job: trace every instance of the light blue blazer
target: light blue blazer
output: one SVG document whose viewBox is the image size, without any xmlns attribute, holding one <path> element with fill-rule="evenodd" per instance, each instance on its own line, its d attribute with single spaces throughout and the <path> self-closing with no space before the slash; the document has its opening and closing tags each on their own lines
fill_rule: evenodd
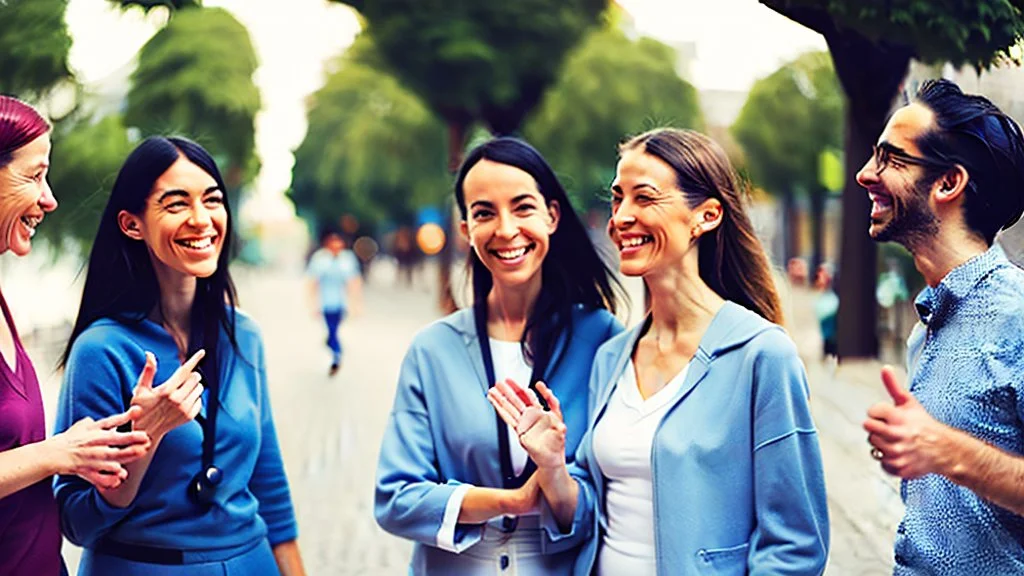
<svg viewBox="0 0 1024 576">
<path fill-rule="evenodd" d="M 676 399 L 656 430 L 651 457 L 652 462 L 657 573 L 662 576 L 770 574 L 775 575 L 818 575 L 825 569 L 829 534 L 824 478 L 816 431 L 809 409 L 806 375 L 794 345 L 781 328 L 737 304 L 726 302 L 704 334 Z M 542 513 L 545 530 L 553 541 L 583 543 L 573 574 L 590 575 L 596 559 L 599 543 L 608 520 L 602 512 L 606 483 L 595 460 L 591 437 L 627 364 L 643 326 L 639 326 L 608 341 L 596 354 L 591 380 L 591 422 L 569 470 L 580 486 L 576 515 L 569 533 L 560 532 L 548 508 Z"/>
<path fill-rule="evenodd" d="M 448 499 L 461 483 L 484 487 L 502 487 L 495 411 L 485 396 L 492 383 L 487 382 L 471 308 L 452 314 L 429 325 L 416 335 L 402 363 L 393 407 L 382 443 L 377 473 L 374 514 L 380 526 L 392 534 L 415 541 L 411 573 L 448 574 L 458 573 L 459 555 L 435 547 Z M 571 459 L 586 429 L 588 404 L 587 387 L 595 353 L 600 345 L 623 329 L 607 310 L 587 311 L 577 307 L 573 315 L 574 329 L 568 343 L 563 333 L 556 350 L 562 354 L 556 370 L 544 380 L 559 398 L 568 430 L 566 444 L 567 457 Z M 482 525 L 457 524 L 455 542 L 456 550 L 462 552 L 481 540 Z M 565 553 L 566 545 L 552 546 L 550 542 L 541 542 L 545 554 Z M 566 552 L 563 573 L 569 574 L 576 551 Z"/>
</svg>

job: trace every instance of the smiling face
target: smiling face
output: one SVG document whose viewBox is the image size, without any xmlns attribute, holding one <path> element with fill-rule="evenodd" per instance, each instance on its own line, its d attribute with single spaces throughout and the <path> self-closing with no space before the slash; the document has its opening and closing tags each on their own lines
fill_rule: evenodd
<svg viewBox="0 0 1024 576">
<path fill-rule="evenodd" d="M 869 233 L 872 239 L 880 242 L 891 241 L 899 243 L 909 248 L 919 241 L 934 236 L 938 228 L 938 221 L 929 200 L 934 182 L 927 178 L 926 168 L 921 162 L 929 161 L 921 157 L 921 152 L 916 143 L 918 138 L 934 125 L 934 115 L 930 109 L 918 103 L 913 103 L 895 111 L 880 137 L 877 146 L 885 151 L 881 156 L 885 161 L 881 166 L 876 156 L 871 157 L 857 174 L 857 182 L 866 189 L 872 202 L 871 207 Z"/>
<path fill-rule="evenodd" d="M 145 242 L 158 277 L 165 278 L 172 276 L 205 278 L 215 274 L 228 223 L 228 215 L 224 202 L 224 194 L 212 176 L 182 156 L 157 179 L 139 217 L 123 210 L 118 217 L 122 232 L 131 238 Z"/>
<path fill-rule="evenodd" d="M 689 208 L 682 193 L 678 188 L 676 173 L 666 162 L 638 148 L 623 151 L 617 166 L 616 177 L 612 185 L 612 212 L 608 230 L 612 240 L 619 249 L 621 272 L 628 276 L 640 276 L 669 268 L 678 268 L 693 246 L 696 211 Z"/>
<path fill-rule="evenodd" d="M 464 200 L 467 208 L 467 219 L 461 223 L 462 233 L 467 237 L 477 256 L 490 272 L 495 284 L 507 287 L 519 287 L 531 282 L 540 282 L 542 263 L 549 250 L 551 236 L 557 228 L 559 213 L 557 202 L 547 204 L 534 179 L 530 174 L 518 168 L 484 159 L 475 164 L 466 175 L 463 185 Z"/>
<path fill-rule="evenodd" d="M 49 133 L 40 136 L 14 152 L 11 162 L 0 169 L 0 253 L 10 251 L 19 256 L 27 255 L 31 249 L 31 240 L 37 227 L 46 213 L 56 209 L 57 203 L 47 181 L 51 143 Z"/>
</svg>

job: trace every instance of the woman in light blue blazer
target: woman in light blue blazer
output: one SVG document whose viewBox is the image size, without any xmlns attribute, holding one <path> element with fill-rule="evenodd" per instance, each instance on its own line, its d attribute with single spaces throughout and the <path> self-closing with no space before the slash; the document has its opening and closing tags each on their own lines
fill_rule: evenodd
<svg viewBox="0 0 1024 576">
<path fill-rule="evenodd" d="M 597 253 L 551 168 L 534 148 L 517 139 L 501 138 L 482 144 L 468 155 L 456 178 L 455 195 L 462 217 L 461 232 L 469 240 L 474 305 L 427 326 L 415 337 L 402 364 L 395 400 L 380 452 L 374 510 L 377 521 L 387 531 L 416 542 L 409 573 L 466 576 L 505 574 L 569 574 L 577 550 L 553 543 L 540 528 L 538 510 L 540 495 L 533 468 L 512 429 L 498 419 L 486 399 L 486 391 L 499 380 L 547 390 L 541 379 L 559 394 L 566 427 L 563 460 L 574 452 L 587 424 L 587 381 L 597 347 L 623 329 L 614 317 L 616 281 Z"/>
<path fill-rule="evenodd" d="M 501 416 L 516 429 L 522 446 L 536 462 L 544 503 L 541 527 L 560 545 L 583 543 L 574 574 L 660 576 L 769 574 L 816 575 L 824 570 L 828 545 L 826 498 L 817 434 L 810 414 L 805 373 L 794 345 L 779 326 L 781 310 L 766 256 L 743 209 L 741 187 L 723 151 L 709 139 L 693 131 L 659 129 L 639 136 L 622 145 L 613 188 L 609 232 L 620 252 L 622 273 L 643 278 L 650 292 L 650 313 L 641 325 L 608 341 L 597 353 L 591 379 L 589 428 L 571 463 L 557 449 L 566 440 L 558 410 L 542 411 L 534 395 L 501 384 L 488 395 Z M 541 399 L 557 405 L 549 390 L 539 389 Z"/>
</svg>

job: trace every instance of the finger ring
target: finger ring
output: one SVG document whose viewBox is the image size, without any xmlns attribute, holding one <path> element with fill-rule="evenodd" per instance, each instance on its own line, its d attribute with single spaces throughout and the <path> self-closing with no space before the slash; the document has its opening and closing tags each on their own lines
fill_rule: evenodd
<svg viewBox="0 0 1024 576">
<path fill-rule="evenodd" d="M 883 459 L 885 455 L 884 454 L 880 449 L 876 448 L 872 448 L 870 452 L 870 453 L 872 457 L 873 458 L 877 460 L 882 460 Z"/>
</svg>

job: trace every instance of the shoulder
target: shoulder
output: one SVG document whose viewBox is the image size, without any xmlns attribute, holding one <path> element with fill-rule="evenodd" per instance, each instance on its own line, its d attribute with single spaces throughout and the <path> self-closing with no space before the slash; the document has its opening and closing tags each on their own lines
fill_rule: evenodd
<svg viewBox="0 0 1024 576">
<path fill-rule="evenodd" d="M 90 354 L 126 346 L 138 347 L 139 341 L 146 339 L 137 326 L 108 318 L 101 318 L 89 325 L 76 339 L 72 347 L 72 354 Z"/>
<path fill-rule="evenodd" d="M 453 342 L 460 341 L 469 336 L 475 336 L 475 327 L 471 309 L 466 308 L 455 312 L 434 321 L 420 329 L 414 336 L 409 351 L 417 351 L 442 352 L 450 347 Z"/>
<path fill-rule="evenodd" d="M 748 350 L 760 357 L 783 359 L 794 358 L 799 358 L 799 354 L 795 344 L 782 327 L 766 321 L 765 329 L 752 338 L 747 345 Z"/>
<path fill-rule="evenodd" d="M 613 325 L 619 324 L 616 318 L 611 312 L 604 308 L 590 309 L 580 304 L 573 307 L 573 321 L 581 328 L 587 330 L 591 329 L 595 330 Z"/>
</svg>

